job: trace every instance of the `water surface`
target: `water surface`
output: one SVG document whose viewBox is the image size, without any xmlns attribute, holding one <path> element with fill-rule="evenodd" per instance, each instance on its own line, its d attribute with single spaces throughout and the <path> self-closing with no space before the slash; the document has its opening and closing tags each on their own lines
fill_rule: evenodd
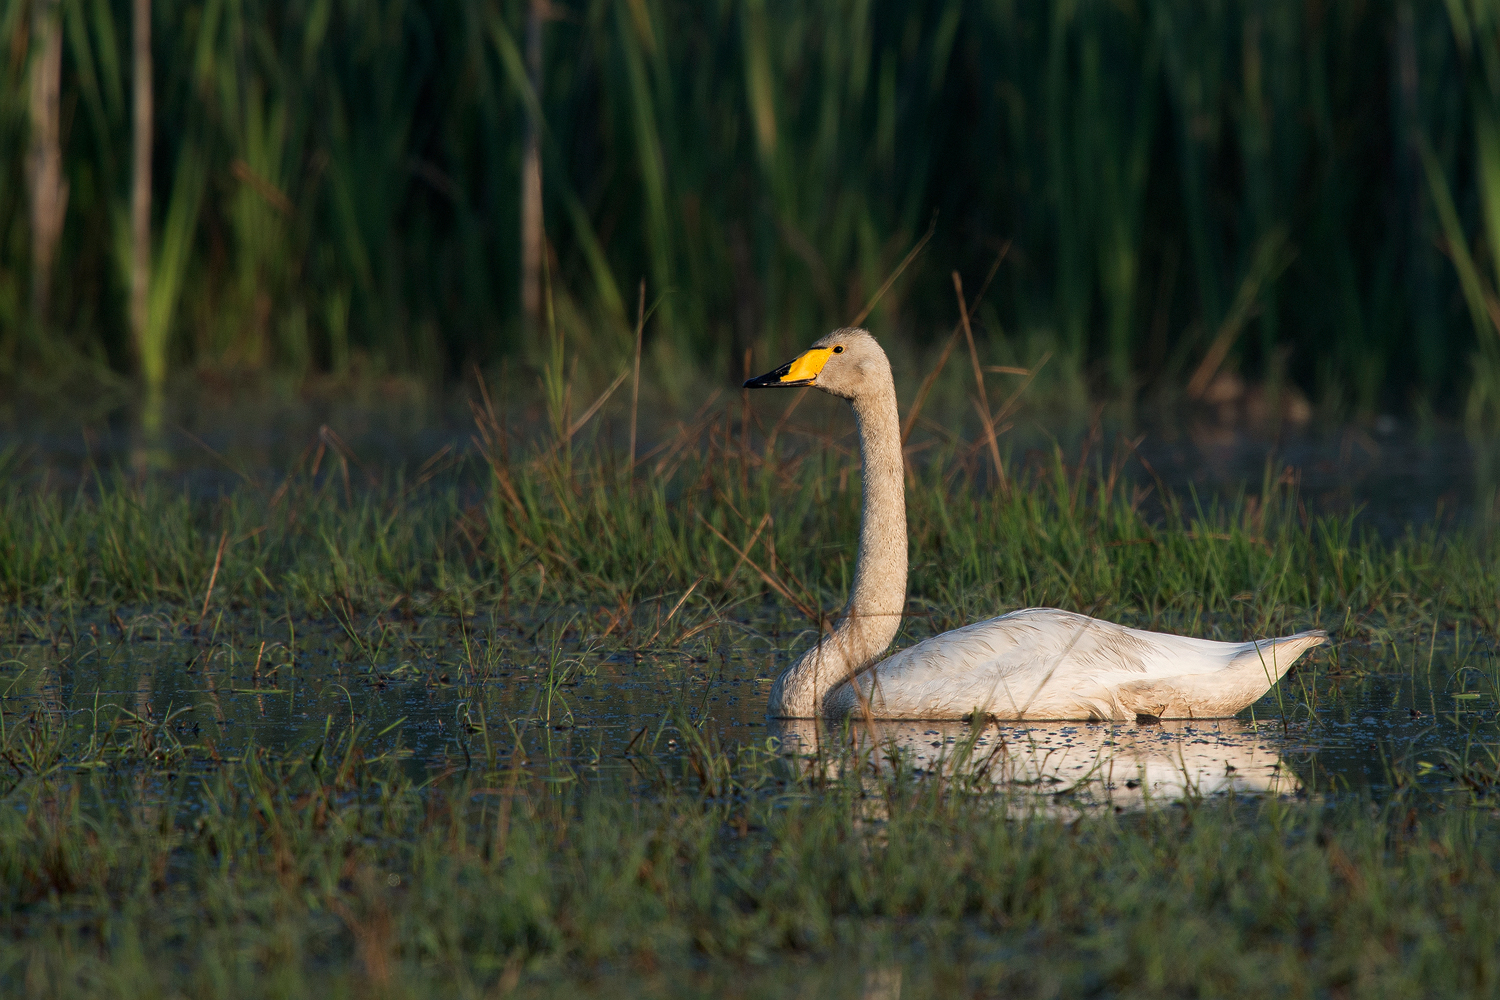
<svg viewBox="0 0 1500 1000">
<path fill-rule="evenodd" d="M 873 750 L 871 757 L 929 774 L 950 772 L 957 756 L 995 785 L 1087 807 L 1220 794 L 1323 795 L 1382 794 L 1411 783 L 1439 795 L 1487 794 L 1500 768 L 1500 662 L 1492 643 L 1465 634 L 1411 635 L 1376 646 L 1347 644 L 1312 654 L 1277 688 L 1236 719 L 1154 723 L 989 723 L 976 734 L 967 722 L 785 723 L 764 717 L 769 681 L 804 644 L 795 622 L 776 611 L 651 628 L 638 621 L 637 649 L 573 614 L 459 619 L 449 616 L 299 620 L 221 614 L 197 623 L 162 611 L 124 611 L 67 618 L 16 609 L 0 635 L 0 706 L 7 726 L 33 719 L 63 737 L 64 766 L 100 761 L 123 767 L 149 754 L 182 769 L 209 768 L 255 749 L 287 759 L 313 757 L 354 726 L 364 756 L 391 755 L 418 769 L 524 766 L 566 781 L 600 769 L 629 769 L 638 757 L 681 758 L 689 729 L 720 744 L 814 757 L 852 744 Z"/>
</svg>

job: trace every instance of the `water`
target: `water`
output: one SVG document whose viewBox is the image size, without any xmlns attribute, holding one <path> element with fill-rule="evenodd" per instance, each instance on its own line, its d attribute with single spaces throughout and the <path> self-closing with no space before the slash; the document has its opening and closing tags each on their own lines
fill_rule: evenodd
<svg viewBox="0 0 1500 1000">
<path fill-rule="evenodd" d="M 194 622 L 162 612 L 42 616 L 15 609 L 0 633 L 0 711 L 11 728 L 30 716 L 62 735 L 65 766 L 90 762 L 91 747 L 112 746 L 100 759 L 126 766 L 145 755 L 187 771 L 242 757 L 253 747 L 292 760 L 328 751 L 333 736 L 356 725 L 365 757 L 389 755 L 418 770 L 519 765 L 568 781 L 591 769 L 630 769 L 632 756 L 681 757 L 684 727 L 695 726 L 727 747 L 753 746 L 806 757 L 853 740 L 924 773 L 942 773 L 961 752 L 994 786 L 1026 791 L 1053 805 L 1126 807 L 1193 794 L 1381 795 L 1413 783 L 1436 796 L 1486 794 L 1500 769 L 1500 658 L 1493 644 L 1464 633 L 1402 635 L 1384 644 L 1320 651 L 1239 719 L 1155 723 L 992 723 L 975 735 L 968 723 L 878 722 L 848 726 L 767 720 L 764 711 L 771 678 L 807 640 L 780 611 L 669 626 L 634 650 L 577 614 L 460 620 L 445 616 L 285 622 L 244 614 Z M 648 615 L 637 622 L 641 639 L 652 634 Z"/>
<path fill-rule="evenodd" d="M 1163 427 L 1145 435 L 1138 452 L 1166 487 L 1180 496 L 1192 491 L 1202 498 L 1259 492 L 1267 470 L 1291 482 L 1306 509 L 1313 514 L 1354 514 L 1357 524 L 1387 540 L 1400 537 L 1413 528 L 1446 528 L 1495 522 L 1500 516 L 1497 504 L 1493 445 L 1476 441 L 1452 429 L 1423 432 L 1383 417 L 1371 430 L 1357 426 L 1327 427 L 1274 440 L 1242 431 L 1199 426 L 1183 431 Z"/>
</svg>

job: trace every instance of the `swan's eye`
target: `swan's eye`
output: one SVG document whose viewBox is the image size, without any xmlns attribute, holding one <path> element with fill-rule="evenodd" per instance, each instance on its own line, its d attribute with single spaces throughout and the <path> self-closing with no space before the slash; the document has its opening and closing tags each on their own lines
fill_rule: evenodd
<svg viewBox="0 0 1500 1000">
<path fill-rule="evenodd" d="M 833 348 L 833 353 L 838 354 L 844 352 L 844 347 L 840 345 Z"/>
</svg>

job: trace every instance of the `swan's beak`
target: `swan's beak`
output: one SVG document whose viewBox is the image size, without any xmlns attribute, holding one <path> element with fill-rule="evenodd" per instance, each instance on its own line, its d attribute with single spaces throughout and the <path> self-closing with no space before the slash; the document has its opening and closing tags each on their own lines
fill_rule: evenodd
<svg viewBox="0 0 1500 1000">
<path fill-rule="evenodd" d="M 814 348 L 807 351 L 794 360 L 766 374 L 749 380 L 744 383 L 744 388 L 781 387 L 793 387 L 814 385 L 817 376 L 834 352 L 829 348 Z"/>
</svg>

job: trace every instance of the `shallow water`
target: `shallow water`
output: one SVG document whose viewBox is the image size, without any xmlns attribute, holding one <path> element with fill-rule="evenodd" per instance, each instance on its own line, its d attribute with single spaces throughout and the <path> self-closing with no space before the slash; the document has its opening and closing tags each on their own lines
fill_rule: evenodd
<svg viewBox="0 0 1500 1000">
<path fill-rule="evenodd" d="M 767 720 L 763 714 L 770 679 L 806 639 L 780 613 L 679 623 L 631 649 L 570 615 L 465 621 L 443 616 L 312 622 L 223 616 L 196 623 L 149 611 L 64 618 L 15 612 L 0 631 L 0 705 L 8 727 L 30 718 L 62 737 L 63 766 L 123 765 L 150 754 L 178 769 L 207 768 L 259 748 L 283 758 L 308 758 L 353 724 L 364 756 L 391 755 L 418 769 L 523 765 L 567 782 L 588 769 L 630 769 L 632 756 L 681 757 L 684 729 L 694 726 L 726 747 L 753 746 L 808 756 L 853 742 L 924 773 L 947 773 L 960 756 L 989 783 L 1080 806 L 1129 806 L 1191 794 L 1378 795 L 1412 783 L 1438 795 L 1488 794 L 1500 770 L 1500 661 L 1492 644 L 1461 634 L 1409 635 L 1379 646 L 1342 645 L 1315 654 L 1239 719 L 1149 724 L 991 723 L 976 735 L 967 723 L 873 722 L 848 726 Z"/>
</svg>

